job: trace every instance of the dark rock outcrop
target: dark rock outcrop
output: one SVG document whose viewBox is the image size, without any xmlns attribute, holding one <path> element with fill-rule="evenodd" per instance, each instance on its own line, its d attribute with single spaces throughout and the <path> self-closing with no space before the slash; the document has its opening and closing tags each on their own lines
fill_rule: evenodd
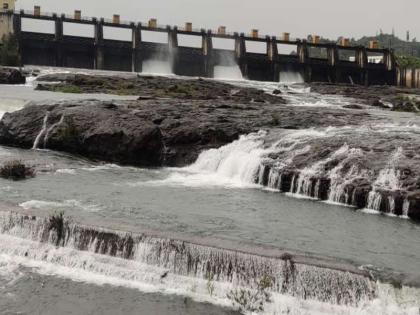
<svg viewBox="0 0 420 315">
<path fill-rule="evenodd" d="M 250 103 L 260 103 L 283 104 L 286 102 L 281 97 L 267 94 L 264 91 L 253 88 L 244 88 L 211 80 L 201 79 L 185 79 L 175 80 L 168 77 L 127 75 L 106 76 L 77 74 L 56 73 L 37 77 L 37 89 L 61 92 L 82 93 L 100 93 L 124 95 L 139 95 L 139 100 L 160 99 L 158 98 L 173 99 L 202 100 L 222 100 L 245 104 Z"/>
<path fill-rule="evenodd" d="M 133 115 L 133 111 L 126 108 L 120 108 L 106 102 L 83 102 L 74 106 L 59 105 L 30 106 L 16 113 L 6 114 L 0 124 L 1 141 L 3 144 L 31 148 L 38 137 L 38 147 L 59 150 L 107 161 L 146 166 L 156 166 L 161 164 L 164 148 L 161 131 L 155 124 L 144 120 L 140 117 Z"/>
<path fill-rule="evenodd" d="M 0 84 L 24 84 L 26 83 L 26 79 L 19 70 L 12 68 L 10 68 L 0 67 Z"/>
<path fill-rule="evenodd" d="M 31 148 L 38 136 L 38 147 L 64 151 L 106 161 L 143 166 L 158 165 L 181 166 L 194 162 L 201 151 L 211 148 L 217 148 L 235 140 L 241 135 L 267 128 L 301 129 L 315 127 L 342 126 L 351 122 L 357 126 L 370 117 L 362 111 L 354 113 L 344 110 L 326 109 L 321 112 L 314 108 L 298 108 L 277 104 L 243 104 L 230 101 L 192 100 L 161 100 L 153 99 L 132 101 L 100 101 L 96 100 L 49 102 L 38 103 L 12 113 L 5 114 L 0 123 L 0 143 L 6 145 Z M 47 112 L 48 116 L 44 133 L 40 135 Z"/>
<path fill-rule="evenodd" d="M 412 89 L 393 86 L 370 86 L 368 87 L 356 85 L 336 84 L 331 84 L 311 83 L 311 91 L 326 95 L 339 95 L 355 99 L 361 104 L 387 110 L 410 112 L 418 112 L 420 109 L 420 89 Z"/>
</svg>

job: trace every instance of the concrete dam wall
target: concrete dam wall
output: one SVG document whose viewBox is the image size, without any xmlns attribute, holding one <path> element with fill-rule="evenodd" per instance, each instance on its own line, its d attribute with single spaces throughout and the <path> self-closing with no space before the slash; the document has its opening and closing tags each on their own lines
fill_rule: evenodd
<svg viewBox="0 0 420 315">
<path fill-rule="evenodd" d="M 20 12 L 4 11 L 0 14 L 13 20 L 13 33 L 18 37 L 23 64 L 123 71 L 142 72 L 144 61 L 157 60 L 167 63 L 171 73 L 188 76 L 213 77 L 215 66 L 237 66 L 245 79 L 265 81 L 279 81 L 281 72 L 290 72 L 299 73 L 306 82 L 316 81 L 333 83 L 380 84 L 395 85 L 397 81 L 397 67 L 392 51 L 378 48 L 321 43 L 317 40 L 293 40 L 287 37 L 280 39 L 268 36 L 259 36 L 255 29 L 249 36 L 242 33 L 226 33 L 224 28 L 214 32 L 210 30 L 193 30 L 188 22 L 185 28 L 166 26 L 158 26 L 153 19 L 146 25 L 139 23 L 120 21 L 119 16 L 114 16 L 113 20 L 90 18 L 83 18 L 76 12 L 74 16 L 51 14 L 41 14 L 38 9 L 33 12 L 19 11 Z M 42 33 L 22 30 L 22 19 L 50 21 L 54 26 L 54 33 Z M 93 33 L 91 37 L 74 36 L 63 33 L 65 23 L 93 26 Z M 126 29 L 131 35 L 131 40 L 117 40 L 104 38 L 104 28 Z M 190 47 L 178 45 L 179 35 L 201 38 L 201 47 Z M 142 40 L 143 32 L 164 33 L 168 41 L 161 43 Z M 230 40 L 233 44 L 233 50 L 213 48 L 214 39 Z M 258 43 L 266 47 L 266 53 L 251 52 L 246 47 L 251 43 Z M 280 47 L 288 46 L 292 53 L 284 54 L 278 51 Z M 369 55 L 382 56 L 379 63 L 370 61 Z M 314 51 L 322 51 L 325 58 L 320 58 L 319 54 L 313 54 Z M 354 55 L 353 61 L 341 56 Z"/>
</svg>

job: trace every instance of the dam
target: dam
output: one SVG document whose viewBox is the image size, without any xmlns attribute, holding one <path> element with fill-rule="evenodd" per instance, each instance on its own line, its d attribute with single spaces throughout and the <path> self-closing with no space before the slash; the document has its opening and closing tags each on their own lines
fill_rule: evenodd
<svg viewBox="0 0 420 315">
<path fill-rule="evenodd" d="M 320 42 L 319 36 L 312 36 L 311 40 L 291 39 L 288 33 L 283 33 L 280 38 L 273 36 L 261 36 L 255 28 L 250 34 L 240 33 L 229 33 L 223 25 L 216 31 L 193 28 L 191 23 L 186 23 L 184 27 L 158 25 L 156 19 L 151 19 L 147 24 L 122 21 L 119 15 L 114 15 L 112 20 L 103 18 L 83 17 L 80 11 L 75 11 L 74 15 L 42 13 L 40 7 L 36 6 L 33 11 L 19 10 L 21 11 L 6 10 L 0 11 L 2 28 L 6 28 L 18 38 L 22 64 L 48 66 L 120 71 L 143 72 L 143 62 L 154 59 L 168 62 L 173 74 L 185 76 L 213 77 L 215 67 L 237 65 L 245 79 L 261 81 L 280 81 L 280 73 L 289 72 L 299 73 L 306 82 L 352 83 L 367 85 L 397 85 L 397 66 L 393 52 L 388 49 L 382 49 L 373 43 L 370 47 L 350 46 L 348 41 L 344 40 L 337 44 Z M 54 25 L 54 33 L 45 33 L 23 30 L 22 20 L 35 20 L 48 21 Z M 65 34 L 64 26 L 68 24 L 89 25 L 94 32 L 83 37 Z M 104 38 L 104 28 L 126 30 L 131 33 L 131 41 Z M 151 42 L 143 39 L 143 33 L 166 33 L 167 42 Z M 187 47 L 179 44 L 179 36 L 190 38 L 201 38 L 201 47 Z M 232 42 L 233 49 L 215 48 L 213 42 L 219 39 Z M 266 47 L 264 53 L 251 52 L 247 45 L 261 45 Z M 371 56 L 381 57 L 381 63 L 372 62 Z M 280 48 L 286 47 L 290 53 L 286 54 Z"/>
</svg>

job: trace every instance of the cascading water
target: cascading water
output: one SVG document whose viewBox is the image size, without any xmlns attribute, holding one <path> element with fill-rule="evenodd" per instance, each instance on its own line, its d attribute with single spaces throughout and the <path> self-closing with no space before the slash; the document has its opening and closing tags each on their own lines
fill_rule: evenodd
<svg viewBox="0 0 420 315">
<path fill-rule="evenodd" d="M 23 265 L 37 266 L 37 272 L 77 278 L 86 281 L 100 277 L 102 283 L 114 283 L 151 292 L 164 292 L 185 295 L 198 300 L 228 306 L 236 303 L 232 297 L 243 292 L 257 298 L 262 278 L 266 284 L 265 295 L 270 297 L 262 301 L 262 314 L 275 314 L 294 311 L 299 315 L 302 308 L 310 310 L 312 314 L 415 314 L 416 298 L 420 293 L 407 287 L 396 289 L 389 285 L 374 281 L 368 273 L 343 264 L 331 261 L 323 261 L 284 253 L 277 255 L 247 253 L 243 251 L 198 244 L 192 242 L 117 231 L 90 226 L 85 226 L 58 216 L 44 218 L 12 212 L 0 212 L 0 255 L 13 257 Z M 395 296 L 400 296 L 403 292 L 409 300 L 399 301 Z M 82 274 L 90 274 L 89 278 L 80 278 Z"/>
<path fill-rule="evenodd" d="M 395 168 L 398 162 L 403 156 L 403 149 L 400 147 L 392 154 L 389 160 L 387 168 L 380 170 L 380 171 L 373 185 L 373 189 L 368 196 L 367 209 L 371 209 L 373 210 L 380 211 L 382 202 L 385 202 L 387 211 L 390 214 L 395 214 L 395 200 L 394 196 L 389 196 L 384 199 L 382 192 L 385 191 L 397 191 L 401 190 L 401 186 L 400 179 L 401 175 L 400 171 Z"/>
<path fill-rule="evenodd" d="M 61 125 L 64 121 L 65 116 L 63 114 L 61 117 L 59 121 L 53 124 L 49 127 L 48 126 L 48 121 L 50 113 L 48 112 L 47 112 L 43 120 L 43 124 L 41 129 L 34 142 L 32 149 L 38 149 L 41 141 L 42 141 L 43 145 L 43 148 L 46 148 L 48 142 L 49 136 L 55 129 Z"/>
<path fill-rule="evenodd" d="M 43 137 L 47 130 L 47 124 L 49 116 L 49 112 L 47 112 L 43 120 L 43 124 L 41 129 L 34 142 L 32 149 L 37 149 L 39 145 L 39 141 L 40 142 L 42 137 Z"/>
<path fill-rule="evenodd" d="M 143 61 L 142 68 L 142 73 L 150 74 L 154 74 L 167 75 L 172 74 L 172 66 L 170 61 L 161 60 L 157 59 L 151 59 Z"/>
<path fill-rule="evenodd" d="M 237 182 L 251 183 L 255 183 L 258 178 L 258 173 L 261 162 L 261 158 L 267 151 L 263 148 L 265 132 L 259 132 L 259 133 L 243 136 L 238 140 L 219 149 L 208 150 L 202 153 L 194 164 L 187 168 L 191 171 L 198 172 L 214 173 L 222 179 L 227 178 Z"/>
<path fill-rule="evenodd" d="M 399 181 L 400 172 L 397 168 L 399 161 L 404 158 L 402 147 L 397 149 L 388 159 L 383 168 L 379 168 L 377 174 L 365 165 L 369 162 L 367 156 L 371 152 L 355 147 L 351 147 L 346 141 L 351 143 L 353 139 L 346 136 L 352 130 L 346 126 L 342 128 L 329 128 L 322 130 L 279 131 L 264 132 L 242 136 L 239 140 L 221 148 L 203 152 L 195 163 L 187 169 L 197 173 L 204 172 L 221 178 L 246 184 L 256 184 L 280 191 L 327 201 L 333 203 L 345 204 L 359 208 L 365 208 L 406 217 L 410 215 L 410 202 L 406 198 L 402 185 Z M 331 147 L 322 147 L 322 141 Z M 331 140 L 334 145 L 330 145 Z M 363 128 L 360 132 L 364 133 Z"/>
<path fill-rule="evenodd" d="M 45 133 L 43 144 L 44 148 L 48 147 L 47 146 L 48 141 L 50 133 L 52 132 L 61 125 L 62 125 L 64 121 L 65 115 L 63 114 L 60 119 L 57 123 L 55 123 L 48 128 Z"/>
<path fill-rule="evenodd" d="M 226 66 L 222 66 L 218 65 L 214 67 L 214 77 L 215 79 L 224 80 L 243 80 L 243 76 L 241 71 L 238 65 Z"/>
<path fill-rule="evenodd" d="M 113 231 L 76 224 L 59 217 L 45 219 L 4 212 L 0 216 L 0 230 L 2 234 L 38 242 L 46 245 L 22 249 L 17 247 L 0 246 L 0 252 L 10 254 L 19 255 L 68 267 L 84 269 L 94 272 L 112 275 L 114 271 L 104 266 L 104 260 L 98 256 L 89 256 L 96 262 L 87 264 L 84 260 L 79 261 L 77 253 L 72 257 L 62 257 L 60 252 L 48 244 L 65 248 L 70 253 L 75 253 L 74 250 L 123 259 L 132 262 L 118 263 L 121 267 L 127 264 L 138 264 L 144 269 L 118 272 L 118 276 L 130 281 L 139 277 L 144 281 L 156 281 L 160 274 L 168 271 L 174 278 L 197 278 L 198 282 L 207 280 L 210 274 L 218 287 L 225 288 L 222 292 L 213 292 L 216 296 L 220 294 L 219 298 L 225 298 L 226 289 L 243 288 L 254 289 L 260 278 L 266 277 L 272 280 L 271 291 L 275 294 L 285 294 L 304 299 L 313 299 L 334 304 L 357 305 L 362 301 L 371 300 L 375 294 L 375 285 L 365 273 L 350 270 L 346 271 L 304 262 L 287 254 L 282 258 L 272 258 L 222 249 L 180 241 Z M 149 271 L 156 270 L 145 280 L 144 267 Z"/>
<path fill-rule="evenodd" d="M 280 74 L 280 83 L 290 84 L 297 83 L 304 83 L 304 79 L 301 73 L 296 71 L 281 71 Z"/>
<path fill-rule="evenodd" d="M 242 80 L 244 79 L 240 68 L 238 64 L 233 55 L 233 54 L 227 52 L 225 53 L 220 53 L 219 58 L 220 58 L 219 63 L 214 66 L 214 73 L 213 77 L 216 79 L 225 80 Z"/>
</svg>

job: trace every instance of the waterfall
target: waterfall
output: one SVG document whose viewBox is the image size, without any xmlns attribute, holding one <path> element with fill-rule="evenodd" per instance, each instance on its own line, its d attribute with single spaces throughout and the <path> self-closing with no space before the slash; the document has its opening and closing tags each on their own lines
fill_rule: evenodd
<svg viewBox="0 0 420 315">
<path fill-rule="evenodd" d="M 41 129 L 34 142 L 32 149 L 37 149 L 39 145 L 39 143 L 42 137 L 45 133 L 47 129 L 47 124 L 49 116 L 49 114 L 51 113 L 47 112 L 43 120 L 43 124 Z"/>
<path fill-rule="evenodd" d="M 43 120 L 43 124 L 41 129 L 34 142 L 32 149 L 36 149 L 39 148 L 39 145 L 42 139 L 43 144 L 43 148 L 46 148 L 48 142 L 49 136 L 52 132 L 64 122 L 64 115 L 62 115 L 59 121 L 53 124 L 48 128 L 48 121 L 50 113 L 48 112 L 47 112 Z"/>
<path fill-rule="evenodd" d="M 57 123 L 55 123 L 46 130 L 44 138 L 43 147 L 46 148 L 47 146 L 48 141 L 50 133 L 58 127 L 64 122 L 64 119 L 65 115 L 63 114 L 60 119 Z"/>
<path fill-rule="evenodd" d="M 237 65 L 227 66 L 216 65 L 214 68 L 214 77 L 215 79 L 224 80 L 242 80 L 244 79 L 241 71 L 238 65 L 236 64 Z"/>
<path fill-rule="evenodd" d="M 317 260 L 283 253 L 272 256 L 265 254 L 260 255 L 243 251 L 193 243 L 189 241 L 117 231 L 91 226 L 85 226 L 58 216 L 49 218 L 43 218 L 11 212 L 0 212 L 0 236 L 16 237 L 26 241 L 0 242 L 0 254 L 15 255 L 64 267 L 78 269 L 114 277 L 118 277 L 128 281 L 142 281 L 155 285 L 163 282 L 160 275 L 166 271 L 169 275 L 163 285 L 179 287 L 186 281 L 190 286 L 192 281 L 204 291 L 210 280 L 215 283 L 213 295 L 221 299 L 226 299 L 226 293 L 236 288 L 250 290 L 254 290 L 261 279 L 270 279 L 270 292 L 274 295 L 286 295 L 305 300 L 315 300 L 336 305 L 351 305 L 356 306 L 376 297 L 376 285 L 368 274 L 353 267 L 328 261 Z M 35 245 L 27 241 L 36 242 L 43 245 Z M 58 251 L 56 246 L 64 249 Z"/>
<path fill-rule="evenodd" d="M 353 206 L 360 209 L 364 208 L 387 213 L 391 215 L 408 216 L 408 202 L 400 180 L 401 174 L 397 167 L 400 159 L 404 157 L 402 148 L 396 149 L 389 157 L 385 168 L 376 173 L 366 167 L 365 158 L 366 152 L 359 148 L 350 147 L 346 142 L 339 147 L 327 148 L 326 153 L 316 159 L 306 158 L 314 153 L 311 144 L 313 139 L 322 140 L 337 133 L 337 128 L 328 128 L 324 131 L 314 130 L 283 131 L 279 134 L 272 134 L 262 131 L 241 137 L 236 141 L 223 147 L 202 152 L 196 162 L 186 169 L 191 172 L 212 178 L 213 182 L 218 182 L 222 185 L 227 182 L 242 183 L 242 186 L 256 184 L 281 192 L 322 200 L 329 202 Z M 299 159 L 303 157 L 304 167 L 300 168 L 295 165 L 295 161 Z M 340 132 L 347 131 L 346 126 Z M 201 182 L 205 182 L 204 178 L 200 178 Z"/>
<path fill-rule="evenodd" d="M 290 84 L 297 83 L 304 83 L 304 79 L 301 73 L 297 71 L 281 71 L 280 74 L 280 83 Z"/>
<path fill-rule="evenodd" d="M 255 134 L 251 134 L 246 136 L 241 136 L 239 140 L 218 149 L 212 149 L 201 153 L 197 160 L 192 166 L 188 167 L 189 170 L 197 172 L 201 172 L 212 173 L 223 178 L 228 178 L 237 181 L 247 183 L 258 183 L 258 177 L 260 167 L 262 160 L 262 156 L 270 150 L 263 148 L 265 132 L 260 132 Z"/>
<path fill-rule="evenodd" d="M 387 196 L 385 199 L 383 196 L 383 191 L 400 191 L 402 187 L 400 182 L 401 172 L 395 168 L 398 162 L 403 156 L 403 151 L 401 147 L 392 153 L 389 159 L 387 168 L 380 170 L 379 174 L 373 184 L 373 188 L 368 196 L 368 200 L 366 208 L 369 209 L 386 212 L 393 215 L 396 214 L 396 203 L 395 196 Z M 383 205 L 385 201 L 385 205 Z"/>
<path fill-rule="evenodd" d="M 240 68 L 233 54 L 229 52 L 219 52 L 219 61 L 214 67 L 214 73 L 213 77 L 216 79 L 225 80 L 242 80 L 244 79 Z"/>
<path fill-rule="evenodd" d="M 172 65 L 170 61 L 169 60 L 149 59 L 144 61 L 143 60 L 142 69 L 142 73 L 151 74 L 155 74 L 168 75 L 173 73 L 172 70 Z"/>
</svg>

